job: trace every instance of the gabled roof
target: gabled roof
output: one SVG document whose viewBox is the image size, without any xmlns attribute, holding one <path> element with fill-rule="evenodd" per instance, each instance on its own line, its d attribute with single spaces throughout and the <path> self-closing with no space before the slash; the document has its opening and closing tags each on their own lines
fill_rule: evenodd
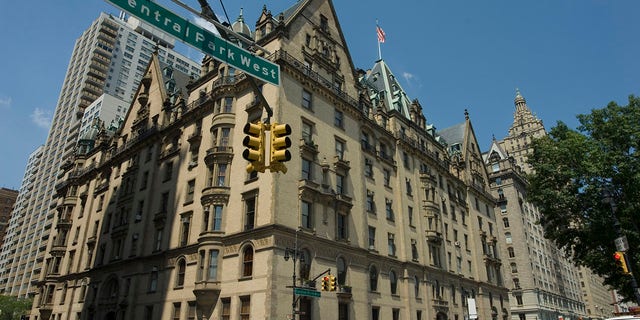
<svg viewBox="0 0 640 320">
<path fill-rule="evenodd" d="M 494 139 L 490 147 L 489 151 L 483 153 L 483 160 L 486 164 L 487 163 L 493 162 L 492 159 L 496 159 L 496 157 L 501 160 L 506 159 L 509 157 L 508 153 L 505 151 L 503 149 L 495 139 Z"/>
<path fill-rule="evenodd" d="M 370 99 L 377 105 L 381 101 L 388 111 L 394 110 L 406 117 L 409 118 L 409 108 L 411 104 L 411 101 L 397 79 L 384 60 L 378 60 L 375 64 L 371 71 L 366 74 L 363 80 L 363 84 L 369 88 Z"/>
</svg>

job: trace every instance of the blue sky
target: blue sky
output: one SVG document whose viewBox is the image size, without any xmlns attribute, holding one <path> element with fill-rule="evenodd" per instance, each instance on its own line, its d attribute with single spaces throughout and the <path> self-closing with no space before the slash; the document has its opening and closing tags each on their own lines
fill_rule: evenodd
<svg viewBox="0 0 640 320">
<path fill-rule="evenodd" d="M 500 0 L 486 1 L 460 0 L 438 1 L 429 0 L 363 1 L 334 0 L 337 14 L 356 68 L 369 69 L 378 58 L 375 24 L 377 18 L 387 36 L 382 48 L 382 57 L 401 81 L 410 98 L 420 100 L 428 121 L 441 130 L 464 120 L 464 109 L 468 108 L 481 148 L 487 149 L 493 134 L 499 139 L 505 136 L 513 118 L 515 89 L 519 87 L 530 107 L 544 122 L 548 129 L 560 120 L 576 127 L 575 115 L 605 106 L 611 100 L 625 105 L 629 94 L 639 95 L 640 48 L 636 13 L 640 11 L 640 1 L 628 0 L 532 0 L 528 1 Z M 49 123 L 55 107 L 75 40 L 102 11 L 118 15 L 113 6 L 101 0 L 27 1 L 0 0 L 0 71 L 0 151 L 0 187 L 19 188 L 28 154 L 46 141 Z M 264 4 L 275 14 L 292 5 L 296 0 L 259 1 L 236 0 L 223 2 L 232 22 L 243 6 L 245 20 L 253 26 Z M 220 2 L 209 0 L 217 15 L 223 15 Z M 158 0 L 161 5 L 180 11 L 168 0 Z M 190 5 L 197 8 L 197 0 L 183 0 Z M 186 54 L 199 59 L 198 53 L 192 50 Z"/>
</svg>

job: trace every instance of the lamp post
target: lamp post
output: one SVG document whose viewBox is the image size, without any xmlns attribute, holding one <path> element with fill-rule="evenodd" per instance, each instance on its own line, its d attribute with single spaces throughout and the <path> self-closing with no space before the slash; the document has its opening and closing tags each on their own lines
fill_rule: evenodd
<svg viewBox="0 0 640 320">
<path fill-rule="evenodd" d="M 611 192 L 607 188 L 603 192 L 603 201 L 609 204 L 611 211 L 612 218 L 615 231 L 618 239 L 626 239 L 622 233 L 620 223 L 618 219 L 616 214 L 617 210 L 617 206 Z M 627 268 L 631 278 L 630 282 L 637 304 L 640 305 L 640 293 L 636 279 L 633 273 L 632 268 L 633 263 L 630 261 L 629 257 L 626 253 L 627 248 L 616 248 L 620 251 L 622 251 L 624 258 L 627 263 Z M 623 242 L 627 241 L 620 241 Z"/>
<path fill-rule="evenodd" d="M 294 248 L 285 247 L 285 253 L 284 257 L 285 261 L 289 261 L 290 258 L 293 262 L 292 283 L 291 289 L 292 287 L 292 319 L 296 319 L 296 303 L 297 301 L 295 292 L 296 286 L 297 273 L 296 264 L 299 259 L 300 263 L 304 263 L 304 255 L 302 251 L 298 250 L 298 228 L 295 233 L 295 239 Z"/>
</svg>

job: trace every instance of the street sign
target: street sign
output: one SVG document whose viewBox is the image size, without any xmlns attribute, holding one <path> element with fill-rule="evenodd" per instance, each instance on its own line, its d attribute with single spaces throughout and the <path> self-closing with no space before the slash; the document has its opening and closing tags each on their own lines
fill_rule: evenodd
<svg viewBox="0 0 640 320">
<path fill-rule="evenodd" d="M 302 288 L 294 288 L 294 294 L 302 296 L 315 297 L 320 297 L 321 295 L 321 293 L 319 291 L 310 289 Z"/>
<path fill-rule="evenodd" d="M 280 70 L 279 65 L 258 56 L 240 47 L 181 17 L 150 0 L 106 0 L 106 1 L 140 19 L 171 35 L 189 45 L 207 54 L 220 61 L 228 64 L 254 77 L 278 86 L 280 82 Z"/>
<path fill-rule="evenodd" d="M 625 237 L 624 235 L 619 237 L 614 240 L 616 246 L 616 250 L 619 251 L 623 251 L 623 252 L 628 250 L 628 244 L 626 236 Z"/>
</svg>

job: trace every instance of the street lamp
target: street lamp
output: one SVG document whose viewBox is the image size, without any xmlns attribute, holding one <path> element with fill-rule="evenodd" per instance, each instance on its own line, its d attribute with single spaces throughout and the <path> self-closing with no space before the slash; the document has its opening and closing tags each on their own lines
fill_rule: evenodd
<svg viewBox="0 0 640 320">
<path fill-rule="evenodd" d="M 295 292 L 296 286 L 297 273 L 296 264 L 298 259 L 302 265 L 305 262 L 304 257 L 304 253 L 300 250 L 298 250 L 298 228 L 295 233 L 295 237 L 294 248 L 285 247 L 284 261 L 289 261 L 290 259 L 293 261 L 292 284 L 291 286 L 292 290 L 292 319 L 296 319 L 296 303 L 297 301 Z"/>
<path fill-rule="evenodd" d="M 640 306 L 640 293 L 637 282 L 632 270 L 632 264 L 629 257 L 626 253 L 627 248 L 623 247 L 618 248 L 618 243 L 622 243 L 625 247 L 626 237 L 622 233 L 620 223 L 618 219 L 616 214 L 617 210 L 617 206 L 610 190 L 604 188 L 603 193 L 603 202 L 609 204 L 611 210 L 611 214 L 615 231 L 617 237 L 616 242 L 617 250 L 621 251 L 624 257 L 627 262 L 627 267 L 628 271 L 631 276 L 630 284 L 631 284 L 634 295 L 636 299 L 636 303 Z"/>
</svg>

